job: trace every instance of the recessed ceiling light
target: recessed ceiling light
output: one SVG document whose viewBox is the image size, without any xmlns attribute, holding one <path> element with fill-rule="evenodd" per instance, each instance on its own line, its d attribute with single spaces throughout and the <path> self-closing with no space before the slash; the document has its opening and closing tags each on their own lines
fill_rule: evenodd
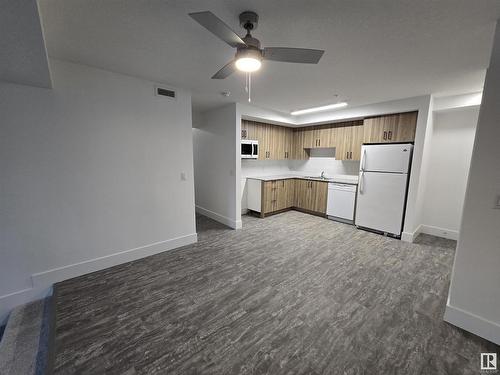
<svg viewBox="0 0 500 375">
<path fill-rule="evenodd" d="M 305 109 L 294 111 L 291 112 L 291 115 L 298 115 L 310 113 L 323 111 L 332 109 L 336 109 L 344 107 L 348 105 L 346 102 L 339 102 L 341 103 L 337 103 L 318 107 L 316 107 Z"/>
</svg>

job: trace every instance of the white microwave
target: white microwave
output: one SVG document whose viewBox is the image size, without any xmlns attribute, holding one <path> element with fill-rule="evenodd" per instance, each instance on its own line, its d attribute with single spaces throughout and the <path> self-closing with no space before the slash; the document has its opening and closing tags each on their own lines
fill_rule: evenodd
<svg viewBox="0 0 500 375">
<path fill-rule="evenodd" d="M 250 159 L 258 159 L 259 146 L 257 140 L 241 140 L 241 158 Z"/>
</svg>

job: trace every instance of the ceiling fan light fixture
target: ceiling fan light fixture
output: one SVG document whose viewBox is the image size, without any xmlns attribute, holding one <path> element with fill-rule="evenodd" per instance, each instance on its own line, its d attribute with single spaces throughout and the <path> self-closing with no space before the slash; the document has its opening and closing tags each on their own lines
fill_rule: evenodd
<svg viewBox="0 0 500 375">
<path fill-rule="evenodd" d="M 249 73 L 254 72 L 260 69 L 262 64 L 261 62 L 262 58 L 260 51 L 249 49 L 239 50 L 236 56 L 236 60 L 235 64 L 237 69 L 241 71 Z"/>
<path fill-rule="evenodd" d="M 260 69 L 261 65 L 261 61 L 257 59 L 250 57 L 245 57 L 237 60 L 236 61 L 236 66 L 238 70 L 245 72 L 254 72 Z"/>
</svg>

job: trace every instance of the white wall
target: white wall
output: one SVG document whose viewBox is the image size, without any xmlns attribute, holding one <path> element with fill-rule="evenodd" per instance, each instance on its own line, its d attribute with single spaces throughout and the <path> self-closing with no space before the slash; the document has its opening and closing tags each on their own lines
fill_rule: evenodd
<svg viewBox="0 0 500 375">
<path fill-rule="evenodd" d="M 479 110 L 479 107 L 465 107 L 461 108 L 440 112 L 435 112 L 433 130 L 431 134 L 430 163 L 428 167 L 427 184 L 425 192 L 422 223 L 421 232 L 452 239 L 458 239 L 459 228 L 461 220 L 467 180 Z"/>
<path fill-rule="evenodd" d="M 53 282 L 166 250 L 196 241 L 192 156 L 191 101 L 189 92 L 177 89 L 178 98 L 174 101 L 154 96 L 154 83 L 97 69 L 51 60 L 54 90 L 0 83 L 0 178 L 1 184 L 0 207 L 0 320 L 9 308 L 44 293 Z M 185 174 L 186 180 L 181 180 L 181 173 Z"/>
<path fill-rule="evenodd" d="M 238 106 L 234 103 L 219 108 L 204 112 L 193 130 L 194 160 L 195 186 L 196 207 L 197 211 L 235 229 L 241 228 L 241 205 L 240 146 L 241 121 Z"/>
<path fill-rule="evenodd" d="M 498 105 L 500 97 L 500 25 L 497 23 L 493 50 L 489 68 L 487 72 L 469 173 L 462 220 L 445 317 L 447 321 L 496 343 L 500 345 L 500 206 L 495 207 L 500 197 L 500 106 Z"/>
</svg>

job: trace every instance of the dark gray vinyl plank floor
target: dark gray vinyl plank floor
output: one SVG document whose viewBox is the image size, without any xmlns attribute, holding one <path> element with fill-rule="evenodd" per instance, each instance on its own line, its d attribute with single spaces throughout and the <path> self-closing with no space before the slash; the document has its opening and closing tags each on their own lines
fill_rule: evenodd
<svg viewBox="0 0 500 375">
<path fill-rule="evenodd" d="M 55 374 L 404 374 L 478 374 L 480 352 L 498 350 L 497 346 L 442 321 L 456 242 L 421 235 L 415 245 L 359 230 L 354 227 L 294 211 L 262 219 L 245 216 L 243 230 L 234 231 L 202 216 L 197 217 L 199 243 L 62 282 L 57 285 L 55 348 Z"/>
</svg>

